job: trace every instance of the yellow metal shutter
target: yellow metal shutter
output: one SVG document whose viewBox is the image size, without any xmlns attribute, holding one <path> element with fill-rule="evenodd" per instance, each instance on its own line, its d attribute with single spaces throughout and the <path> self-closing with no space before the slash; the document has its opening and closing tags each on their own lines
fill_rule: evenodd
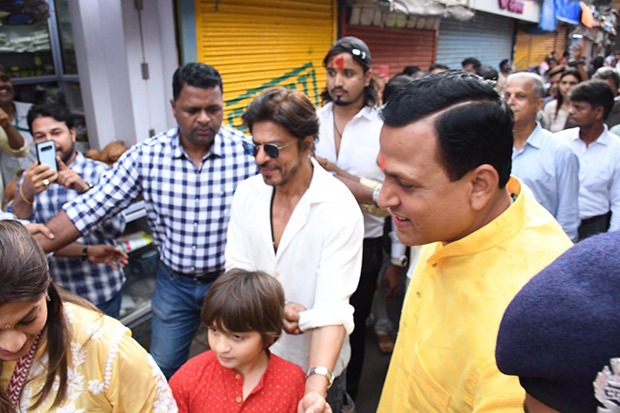
<svg viewBox="0 0 620 413">
<path fill-rule="evenodd" d="M 326 75 L 321 62 L 336 37 L 336 0 L 275 0 L 269 1 L 247 0 L 196 0 L 197 60 L 212 65 L 220 71 L 224 85 L 225 111 L 225 123 L 237 127 L 241 126 L 241 116 L 247 106 L 256 95 L 266 88 L 280 86 L 297 89 L 305 93 L 316 106 L 320 105 L 320 94 L 326 82 Z"/>
<path fill-rule="evenodd" d="M 560 58 L 566 47 L 567 26 L 558 25 L 556 32 L 553 32 L 541 35 L 531 35 L 527 33 L 522 29 L 519 30 L 517 35 L 515 59 L 515 69 L 522 70 L 534 66 L 538 66 L 552 51 L 556 50 L 556 55 Z"/>
</svg>

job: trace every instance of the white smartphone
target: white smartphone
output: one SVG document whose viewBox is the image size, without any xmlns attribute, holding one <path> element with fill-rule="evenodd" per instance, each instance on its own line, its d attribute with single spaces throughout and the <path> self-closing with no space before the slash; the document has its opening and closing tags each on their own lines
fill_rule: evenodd
<svg viewBox="0 0 620 413">
<path fill-rule="evenodd" d="M 36 144 L 37 152 L 37 159 L 40 164 L 46 164 L 50 166 L 54 171 L 58 171 L 57 163 L 56 158 L 56 148 L 55 143 L 52 139 L 47 141 L 41 142 Z"/>
</svg>

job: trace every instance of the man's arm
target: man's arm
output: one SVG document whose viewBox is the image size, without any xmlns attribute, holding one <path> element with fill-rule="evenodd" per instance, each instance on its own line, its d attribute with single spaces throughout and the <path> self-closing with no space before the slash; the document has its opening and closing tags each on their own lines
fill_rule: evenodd
<svg viewBox="0 0 620 413">
<path fill-rule="evenodd" d="M 40 234 L 35 234 L 35 239 L 45 252 L 50 252 L 58 250 L 79 238 L 81 234 L 76 227 L 63 210 L 45 224 L 51 231 L 55 235 L 55 239 L 50 239 Z"/>
<path fill-rule="evenodd" d="M 56 251 L 53 255 L 74 258 L 85 258 L 92 263 L 97 264 L 105 264 L 110 266 L 115 269 L 122 268 L 128 263 L 128 258 L 127 254 L 112 245 L 101 244 L 99 245 L 86 245 L 82 243 L 74 242 Z M 85 251 L 86 257 L 83 256 Z"/>
<path fill-rule="evenodd" d="M 558 152 L 558 156 L 556 176 L 558 200 L 558 205 L 555 217 L 566 233 L 573 242 L 578 241 L 578 229 L 580 222 L 578 205 L 579 189 L 579 160 L 569 147 L 563 154 Z"/>
<path fill-rule="evenodd" d="M 361 204 L 374 204 L 373 197 L 374 188 L 364 185 L 360 182 L 360 178 L 342 169 L 335 164 L 327 160 L 327 159 L 315 156 L 316 159 L 323 168 L 330 172 L 334 173 L 336 178 L 345 184 L 354 196 L 357 202 Z M 378 181 L 377 185 L 381 185 Z"/>
<path fill-rule="evenodd" d="M 8 147 L 4 148 L 7 152 L 14 156 L 25 156 L 28 151 L 28 146 L 24 139 L 19 132 L 14 126 L 11 122 L 8 115 L 5 111 L 0 108 L 0 126 L 5 132 L 7 136 Z"/>
<path fill-rule="evenodd" d="M 406 246 L 399 240 L 394 231 L 391 231 L 389 235 L 391 241 L 391 261 L 386 268 L 380 284 L 388 289 L 385 294 L 385 298 L 390 298 L 394 297 L 399 286 L 402 267 L 398 265 L 393 264 L 392 260 L 398 260 L 402 257 L 405 257 L 406 250 Z M 390 216 L 388 219 L 392 219 Z"/>
<path fill-rule="evenodd" d="M 306 334 L 311 334 L 311 340 L 309 360 L 309 367 L 325 366 L 328 370 L 333 371 L 346 335 L 346 331 L 342 325 L 327 326 L 314 329 Z M 329 383 L 327 377 L 317 374 L 313 374 L 306 379 L 305 396 L 300 402 L 298 409 L 300 413 L 307 412 L 310 408 L 317 412 L 322 412 L 325 407 L 325 396 L 326 398 Z"/>
<path fill-rule="evenodd" d="M 33 204 L 36 196 L 47 189 L 51 183 L 55 182 L 58 176 L 56 172 L 48 165 L 42 164 L 33 164 L 25 171 L 22 179 L 19 183 L 12 203 L 10 209 L 19 219 L 29 219 L 33 213 Z"/>
</svg>

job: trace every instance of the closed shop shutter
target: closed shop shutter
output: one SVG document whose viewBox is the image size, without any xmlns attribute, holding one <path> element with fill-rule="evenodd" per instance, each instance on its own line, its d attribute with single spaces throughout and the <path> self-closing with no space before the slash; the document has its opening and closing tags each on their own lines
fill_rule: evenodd
<svg viewBox="0 0 620 413">
<path fill-rule="evenodd" d="M 322 60 L 336 37 L 336 5 L 334 0 L 273 0 L 269 1 L 249 0 L 226 1 L 206 0 L 196 0 L 196 21 L 197 57 L 198 61 L 210 64 L 219 70 L 223 78 L 225 105 L 225 123 L 237 127 L 242 124 L 240 117 L 255 95 L 267 87 L 280 86 L 298 89 L 306 94 L 316 106 L 320 105 L 319 95 L 325 84 L 326 76 L 322 66 Z"/>
<path fill-rule="evenodd" d="M 523 29 L 518 30 L 514 63 L 517 70 L 525 70 L 539 65 L 552 51 L 556 51 L 557 56 L 561 56 L 566 46 L 567 27 L 562 25 L 558 25 L 557 30 L 558 31 L 539 35 L 533 35 L 529 34 Z"/>
<path fill-rule="evenodd" d="M 343 31 L 346 35 L 355 36 L 365 41 L 370 48 L 373 66 L 380 65 L 388 65 L 390 77 L 401 73 L 404 67 L 410 65 L 418 66 L 423 70 L 427 70 L 430 65 L 434 63 L 436 48 L 436 30 L 402 29 L 383 28 L 372 26 L 366 26 L 346 25 Z"/>
<path fill-rule="evenodd" d="M 439 27 L 437 53 L 437 63 L 445 64 L 454 69 L 460 69 L 462 60 L 468 57 L 475 57 L 484 65 L 490 65 L 497 70 L 501 60 L 512 58 L 513 35 L 516 20 L 478 11 L 472 21 L 462 22 L 443 18 Z"/>
</svg>

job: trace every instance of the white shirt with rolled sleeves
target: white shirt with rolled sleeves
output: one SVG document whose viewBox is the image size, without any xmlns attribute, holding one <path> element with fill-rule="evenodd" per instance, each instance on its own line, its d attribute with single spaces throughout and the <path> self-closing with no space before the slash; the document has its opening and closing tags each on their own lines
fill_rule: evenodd
<svg viewBox="0 0 620 413">
<path fill-rule="evenodd" d="M 596 141 L 587 146 L 579 137 L 579 128 L 572 128 L 554 134 L 567 143 L 579 159 L 579 179 L 580 183 L 579 196 L 579 209 L 580 219 L 586 219 L 612 212 L 612 216 L 609 231 L 615 231 L 620 230 L 620 137 L 608 131 L 608 127 L 604 124 L 604 131 Z"/>
<path fill-rule="evenodd" d="M 300 314 L 299 328 L 303 331 L 331 325 L 343 325 L 349 335 L 353 330 L 353 308 L 349 303 L 349 298 L 357 288 L 361 269 L 364 229 L 361 211 L 350 191 L 343 184 L 322 168 L 312 159 L 314 170 L 310 186 L 297 204 L 283 232 L 277 252 L 273 249 L 270 222 L 270 204 L 274 188 L 265 184 L 261 176 L 250 177 L 238 186 L 233 199 L 225 253 L 227 270 L 238 268 L 254 271 L 259 270 L 275 276 L 282 284 L 287 301 L 298 303 L 308 309 Z M 274 354 L 299 365 L 307 371 L 310 346 L 310 334 L 292 335 L 284 333 L 270 349 Z M 339 376 L 347 366 L 350 356 L 350 345 L 346 338 L 334 369 L 334 376 Z"/>
</svg>

